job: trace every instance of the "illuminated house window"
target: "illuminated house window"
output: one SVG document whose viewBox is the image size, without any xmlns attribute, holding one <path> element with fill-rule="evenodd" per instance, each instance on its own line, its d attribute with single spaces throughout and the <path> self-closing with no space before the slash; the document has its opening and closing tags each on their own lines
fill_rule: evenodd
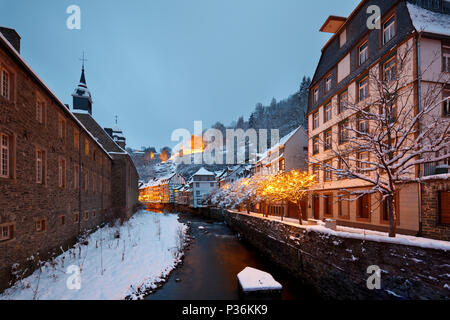
<svg viewBox="0 0 450 320">
<path fill-rule="evenodd" d="M 369 56 L 368 49 L 368 42 L 365 42 L 364 44 L 359 47 L 359 64 L 361 65 L 367 61 Z"/>
<path fill-rule="evenodd" d="M 9 176 L 9 159 L 10 153 L 9 136 L 5 134 L 0 133 L 0 147 L 1 152 L 0 157 L 1 155 L 0 164 L 0 177 L 8 178 Z"/>
<path fill-rule="evenodd" d="M 74 146 L 75 150 L 79 150 L 80 138 L 79 130 L 75 128 L 74 129 Z"/>
<path fill-rule="evenodd" d="M 85 155 L 88 156 L 89 156 L 89 142 L 86 138 L 85 140 Z"/>
<path fill-rule="evenodd" d="M 395 17 L 391 17 L 383 26 L 383 44 L 385 44 L 391 40 L 395 35 Z"/>
</svg>

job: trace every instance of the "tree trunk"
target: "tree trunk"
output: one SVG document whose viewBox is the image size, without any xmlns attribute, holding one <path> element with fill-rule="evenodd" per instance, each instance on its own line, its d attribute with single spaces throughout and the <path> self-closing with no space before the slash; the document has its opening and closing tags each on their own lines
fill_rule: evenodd
<svg viewBox="0 0 450 320">
<path fill-rule="evenodd" d="M 388 196 L 387 200 L 388 204 L 389 222 L 389 237 L 395 238 L 396 236 L 396 222 L 395 203 L 395 197 L 391 196 Z"/>
<path fill-rule="evenodd" d="M 302 225 L 303 217 L 303 210 L 302 212 L 301 202 L 298 203 L 299 209 L 299 224 Z"/>
</svg>

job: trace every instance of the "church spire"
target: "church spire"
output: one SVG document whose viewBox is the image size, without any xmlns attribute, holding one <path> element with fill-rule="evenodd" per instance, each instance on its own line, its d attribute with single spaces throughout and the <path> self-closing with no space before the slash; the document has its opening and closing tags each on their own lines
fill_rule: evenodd
<svg viewBox="0 0 450 320">
<path fill-rule="evenodd" d="M 87 61 L 83 51 L 83 55 L 81 59 L 82 63 L 82 70 L 79 84 L 75 89 L 72 95 L 73 97 L 73 107 L 74 111 L 79 113 L 86 112 L 92 115 L 92 101 L 91 94 L 86 84 L 85 71 L 85 61 Z"/>
</svg>

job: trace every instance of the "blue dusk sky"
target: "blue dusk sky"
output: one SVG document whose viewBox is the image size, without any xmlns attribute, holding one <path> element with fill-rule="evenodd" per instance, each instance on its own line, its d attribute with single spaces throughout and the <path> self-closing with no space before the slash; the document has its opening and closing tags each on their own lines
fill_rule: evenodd
<svg viewBox="0 0 450 320">
<path fill-rule="evenodd" d="M 129 1 L 93 0 L 0 0 L 0 25 L 16 29 L 22 38 L 21 53 L 23 57 L 63 102 L 72 105 L 72 93 L 80 78 L 82 52 L 86 51 L 86 80 L 94 99 L 93 116 L 104 127 L 112 126 L 116 115 L 127 139 L 127 145 L 132 148 L 174 146 L 169 137 L 174 129 L 185 128 L 192 132 L 194 120 L 202 120 L 205 129 L 217 121 L 229 124 L 240 116 L 247 118 L 258 102 L 268 105 L 273 96 L 278 100 L 286 98 L 297 90 L 304 74 L 312 77 L 320 56 L 321 49 L 331 34 L 320 33 L 319 29 L 329 15 L 348 16 L 360 0 L 318 0 L 314 1 L 296 0 L 135 0 Z M 81 8 L 81 30 L 70 30 L 66 27 L 67 7 L 74 4 Z"/>
</svg>

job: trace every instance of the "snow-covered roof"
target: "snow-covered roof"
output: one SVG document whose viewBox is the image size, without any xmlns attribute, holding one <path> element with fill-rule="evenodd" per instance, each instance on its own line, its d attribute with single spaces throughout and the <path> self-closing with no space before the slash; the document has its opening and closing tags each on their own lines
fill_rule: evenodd
<svg viewBox="0 0 450 320">
<path fill-rule="evenodd" d="M 272 153 L 285 145 L 300 129 L 304 130 L 302 126 L 299 127 L 280 139 L 279 143 L 278 143 L 270 149 L 265 152 L 261 154 L 259 154 L 259 156 L 261 160 L 267 157 L 269 153 Z"/>
<path fill-rule="evenodd" d="M 197 171 L 193 176 L 211 176 L 209 175 L 215 176 L 215 174 L 214 173 L 209 171 L 202 167 L 202 168 Z"/>
<path fill-rule="evenodd" d="M 413 24 L 415 28 L 418 32 L 422 32 L 443 35 L 450 36 L 450 15 L 448 14 L 434 12 L 420 7 L 410 3 L 407 3 L 407 7 Z"/>
</svg>

